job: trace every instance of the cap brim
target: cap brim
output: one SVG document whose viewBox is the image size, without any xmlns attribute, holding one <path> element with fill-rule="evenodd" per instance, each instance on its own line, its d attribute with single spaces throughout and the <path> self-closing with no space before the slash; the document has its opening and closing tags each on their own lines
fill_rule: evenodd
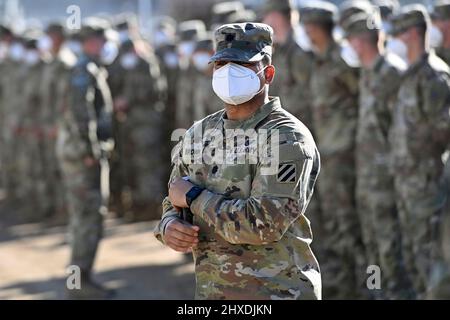
<svg viewBox="0 0 450 320">
<path fill-rule="evenodd" d="M 264 57 L 268 53 L 256 51 L 243 50 L 235 48 L 227 48 L 217 52 L 211 57 L 210 62 L 223 61 L 249 62 L 260 62 Z"/>
</svg>

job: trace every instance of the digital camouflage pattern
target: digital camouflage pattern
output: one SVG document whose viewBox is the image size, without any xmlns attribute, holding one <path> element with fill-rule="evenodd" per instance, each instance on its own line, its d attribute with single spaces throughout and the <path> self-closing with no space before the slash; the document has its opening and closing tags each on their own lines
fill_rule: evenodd
<svg viewBox="0 0 450 320">
<path fill-rule="evenodd" d="M 282 109 L 279 98 L 271 98 L 270 102 L 260 108 L 250 119 L 243 121 L 231 121 L 224 118 L 225 111 L 218 112 L 195 124 L 184 137 L 184 144 L 196 130 L 205 131 L 211 129 L 222 131 L 228 129 L 279 129 L 280 139 L 279 146 L 280 164 L 296 165 L 295 176 L 287 182 L 279 182 L 277 174 L 261 175 L 262 166 L 259 158 L 258 164 L 213 165 L 188 163 L 184 151 L 181 159 L 174 167 L 171 178 L 189 176 L 194 183 L 207 189 L 192 203 L 191 209 L 194 215 L 194 224 L 200 227 L 198 248 L 194 249 L 195 269 L 197 284 L 196 299 L 321 299 L 321 277 L 318 263 L 310 248 L 312 234 L 309 221 L 304 214 L 312 194 L 314 185 L 320 169 L 319 155 L 310 132 L 300 121 Z M 165 226 L 171 219 L 178 219 L 178 215 L 167 198 L 164 202 L 164 214 L 155 232 L 156 237 L 161 241 Z M 211 143 L 211 135 L 203 138 L 202 149 Z"/>
<path fill-rule="evenodd" d="M 429 283 L 430 267 L 434 260 L 432 253 L 437 251 L 436 230 L 439 219 L 445 200 L 441 192 L 441 179 L 444 167 L 442 160 L 442 155 L 448 146 L 450 139 L 450 82 L 448 66 L 434 54 L 426 54 L 417 62 L 409 66 L 400 88 L 394 114 L 391 141 L 393 148 L 392 166 L 395 173 L 396 200 L 401 224 L 403 251 L 406 267 L 413 280 L 414 288 L 419 297 L 423 296 Z"/>
<path fill-rule="evenodd" d="M 365 286 L 366 268 L 361 239 L 361 232 L 355 205 L 355 168 L 354 155 L 356 128 L 358 113 L 359 70 L 348 65 L 341 57 L 341 46 L 335 42 L 331 42 L 324 54 L 315 53 L 310 85 L 312 101 L 313 129 L 322 159 L 322 173 L 318 183 L 318 191 L 320 200 L 323 235 L 320 246 L 325 249 L 318 256 L 322 269 L 325 298 L 338 298 L 345 299 L 358 297 Z"/>
<path fill-rule="evenodd" d="M 411 297 L 408 292 L 411 288 L 405 277 L 406 273 L 401 253 L 401 236 L 397 210 L 396 209 L 393 176 L 389 160 L 390 152 L 389 137 L 392 121 L 392 115 L 397 96 L 402 74 L 406 69 L 405 63 L 394 55 L 389 55 L 377 57 L 371 68 L 362 68 L 360 80 L 359 111 L 356 140 L 356 167 L 357 183 L 356 194 L 357 210 L 360 220 L 366 258 L 366 265 L 379 265 L 383 273 L 381 289 L 382 298 L 395 299 L 403 299 Z"/>
</svg>

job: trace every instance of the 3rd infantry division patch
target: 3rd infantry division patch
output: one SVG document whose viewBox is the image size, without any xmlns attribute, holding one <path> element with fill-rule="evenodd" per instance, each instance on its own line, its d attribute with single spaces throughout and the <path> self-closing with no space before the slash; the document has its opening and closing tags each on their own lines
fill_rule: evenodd
<svg viewBox="0 0 450 320">
<path fill-rule="evenodd" d="M 296 179 L 296 165 L 292 163 L 288 164 L 280 164 L 277 176 L 277 181 L 283 183 L 295 183 Z"/>
</svg>

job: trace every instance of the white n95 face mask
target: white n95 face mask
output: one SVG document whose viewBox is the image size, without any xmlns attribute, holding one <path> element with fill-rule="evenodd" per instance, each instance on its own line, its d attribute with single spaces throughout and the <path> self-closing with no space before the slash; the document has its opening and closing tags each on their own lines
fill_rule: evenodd
<svg viewBox="0 0 450 320">
<path fill-rule="evenodd" d="M 264 89 L 264 85 L 260 90 L 261 84 L 258 75 L 266 69 L 265 67 L 257 73 L 250 69 L 234 63 L 229 63 L 214 72 L 212 82 L 213 90 L 220 99 L 226 103 L 232 105 L 239 105 L 249 101 L 252 99 Z"/>
<path fill-rule="evenodd" d="M 124 69 L 129 70 L 133 69 L 137 66 L 139 62 L 139 58 L 138 57 L 135 53 L 131 52 L 130 52 L 123 54 L 120 60 L 121 64 L 121 65 Z"/>
</svg>

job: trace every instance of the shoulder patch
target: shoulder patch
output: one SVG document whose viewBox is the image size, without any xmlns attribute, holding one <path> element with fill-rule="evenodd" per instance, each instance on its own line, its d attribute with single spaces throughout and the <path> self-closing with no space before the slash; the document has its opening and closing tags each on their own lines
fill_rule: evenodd
<svg viewBox="0 0 450 320">
<path fill-rule="evenodd" d="M 277 176 L 277 181 L 280 183 L 296 183 L 297 171 L 296 164 L 294 163 L 287 163 L 283 164 L 280 164 L 278 169 Z"/>
</svg>

